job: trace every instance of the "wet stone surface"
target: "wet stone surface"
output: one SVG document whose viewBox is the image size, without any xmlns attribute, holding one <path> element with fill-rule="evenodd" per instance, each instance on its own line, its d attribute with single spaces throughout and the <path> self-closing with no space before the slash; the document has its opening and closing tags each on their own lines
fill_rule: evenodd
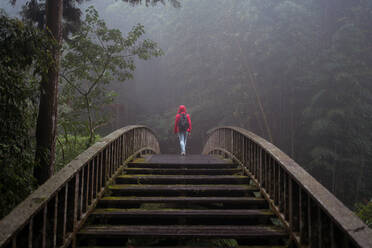
<svg viewBox="0 0 372 248">
<path fill-rule="evenodd" d="M 205 155 L 201 155 L 193 154 L 184 156 L 173 154 L 161 154 L 157 155 L 154 155 L 150 156 L 145 160 L 150 163 L 158 163 L 165 164 L 169 163 L 180 164 L 204 164 L 208 163 L 212 164 L 221 163 L 227 163 L 228 161 L 223 160 L 213 156 Z"/>
</svg>

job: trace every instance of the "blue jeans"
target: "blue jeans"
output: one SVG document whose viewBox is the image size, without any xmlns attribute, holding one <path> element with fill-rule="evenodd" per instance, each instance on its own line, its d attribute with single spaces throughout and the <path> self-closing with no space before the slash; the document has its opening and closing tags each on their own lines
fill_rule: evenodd
<svg viewBox="0 0 372 248">
<path fill-rule="evenodd" d="M 185 132 L 178 132 L 179 142 L 180 140 L 181 153 L 186 153 L 186 145 L 188 133 L 187 131 Z"/>
</svg>

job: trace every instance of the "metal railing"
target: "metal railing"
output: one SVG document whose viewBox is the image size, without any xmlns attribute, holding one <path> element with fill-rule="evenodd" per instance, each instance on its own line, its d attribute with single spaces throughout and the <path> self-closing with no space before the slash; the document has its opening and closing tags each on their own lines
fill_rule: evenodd
<svg viewBox="0 0 372 248">
<path fill-rule="evenodd" d="M 264 139 L 244 129 L 235 127 L 221 127 L 213 129 L 208 132 L 208 139 L 203 150 L 203 154 L 219 155 L 228 156 L 241 165 L 246 172 L 260 188 L 261 193 L 269 202 L 271 208 L 281 220 L 297 247 L 326 248 L 336 248 L 353 247 L 372 248 L 372 230 L 348 209 L 332 194 L 319 183 L 293 160 L 279 149 Z"/>
<path fill-rule="evenodd" d="M 129 126 L 117 130 L 96 143 L 72 161 L 42 185 L 10 213 L 0 221 L 0 247 L 40 248 L 51 247 L 76 247 L 76 233 L 81 228 L 90 212 L 94 209 L 98 201 L 102 196 L 105 190 L 105 186 L 111 183 L 116 176 L 121 172 L 125 164 L 140 153 L 160 153 L 159 146 L 156 136 L 151 130 L 143 126 Z"/>
</svg>

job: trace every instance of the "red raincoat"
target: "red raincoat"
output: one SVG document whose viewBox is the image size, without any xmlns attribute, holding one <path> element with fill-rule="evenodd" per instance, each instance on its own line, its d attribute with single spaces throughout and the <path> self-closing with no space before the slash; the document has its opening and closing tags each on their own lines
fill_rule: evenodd
<svg viewBox="0 0 372 248">
<path fill-rule="evenodd" d="M 181 115 L 179 114 L 185 113 L 188 121 L 189 127 L 186 131 L 190 133 L 192 128 L 191 124 L 191 120 L 189 114 L 186 113 L 186 107 L 184 105 L 180 105 L 179 108 L 178 112 L 176 116 L 175 121 L 174 132 L 175 134 L 179 132 L 178 123 L 180 120 Z"/>
</svg>

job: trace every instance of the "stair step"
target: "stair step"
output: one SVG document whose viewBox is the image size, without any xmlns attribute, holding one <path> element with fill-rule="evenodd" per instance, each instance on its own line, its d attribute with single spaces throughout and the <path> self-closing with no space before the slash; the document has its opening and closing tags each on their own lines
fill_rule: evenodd
<svg viewBox="0 0 372 248">
<path fill-rule="evenodd" d="M 273 216 L 273 213 L 269 210 L 210 210 L 212 209 L 204 210 L 181 210 L 173 209 L 171 210 L 167 209 L 159 210 L 137 209 L 95 209 L 91 215 L 97 216 L 101 216 L 109 218 L 120 218 L 135 217 L 158 216 L 181 217 L 225 217 L 237 217 L 241 218 L 249 216 L 251 217 L 258 216 Z"/>
<path fill-rule="evenodd" d="M 91 215 L 91 224 L 125 224 L 160 225 L 181 224 L 195 225 L 199 224 L 208 225 L 246 225 L 271 224 L 270 218 L 276 217 L 271 211 L 267 210 L 218 210 L 209 209 L 205 210 L 186 209 L 159 209 L 155 210 L 147 209 L 96 209 Z"/>
<path fill-rule="evenodd" d="M 112 192 L 112 196 L 253 196 L 253 192 L 260 191 L 257 187 L 250 185 L 118 185 L 110 185 L 108 189 Z"/>
<path fill-rule="evenodd" d="M 229 206 L 238 206 L 241 208 L 263 208 L 267 207 L 267 202 L 263 198 L 247 197 L 103 197 L 99 202 L 99 207 L 111 207 L 113 208 L 118 207 L 122 207 L 128 205 L 140 204 L 151 203 L 161 203 L 180 204 L 187 207 L 187 204 L 201 204 L 205 205 L 218 204 L 223 204 L 226 209 L 228 205 Z"/>
<path fill-rule="evenodd" d="M 282 238 L 287 238 L 288 236 L 284 230 L 273 226 L 228 226 L 224 225 L 212 226 L 202 226 L 198 225 L 192 226 L 181 226 L 177 225 L 163 226 L 123 226 L 119 225 L 115 226 L 105 225 L 91 225 L 80 230 L 78 234 L 80 236 L 89 236 L 109 238 L 112 237 L 155 237 L 160 238 L 173 237 L 214 238 L 259 238 L 269 239 Z"/>
<path fill-rule="evenodd" d="M 242 175 L 242 169 L 235 164 L 209 159 L 203 161 L 200 156 L 190 157 L 173 156 L 165 155 L 161 161 L 157 160 L 146 163 L 141 160 L 127 165 L 122 176 L 117 177 L 114 185 L 106 186 L 106 196 L 99 200 L 98 205 L 90 214 L 84 226 L 77 234 L 76 244 L 81 248 L 93 247 L 104 248 L 134 247 L 139 248 L 168 248 L 172 247 L 187 248 L 216 247 L 215 242 L 226 242 L 227 247 L 230 241 L 244 248 L 284 248 L 288 240 L 288 233 L 280 226 L 274 224 L 275 215 L 268 207 L 268 202 L 262 198 L 254 197 L 260 189 L 250 183 L 250 178 Z"/>
<path fill-rule="evenodd" d="M 145 168 L 127 168 L 123 170 L 128 174 L 144 174 L 165 175 L 232 175 L 242 173 L 242 169 L 167 169 Z"/>
<path fill-rule="evenodd" d="M 222 175 L 212 175 L 208 176 L 202 175 L 167 175 L 169 176 L 163 175 L 123 175 L 116 178 L 116 183 L 121 184 L 133 184 L 137 183 L 142 184 L 249 184 L 250 180 L 247 176 Z"/>
<path fill-rule="evenodd" d="M 221 163 L 206 163 L 204 164 L 190 163 L 177 164 L 173 163 L 165 163 L 161 164 L 157 163 L 128 163 L 127 167 L 130 168 L 161 168 L 166 169 L 164 168 L 169 168 L 182 169 L 180 168 L 189 169 L 231 169 L 236 168 L 239 166 L 237 164 Z"/>
<path fill-rule="evenodd" d="M 136 244 L 135 248 L 216 248 L 215 244 L 214 246 L 137 246 Z M 287 248 L 287 246 L 269 246 L 263 245 L 265 246 L 260 245 L 258 246 L 254 245 L 250 246 L 251 245 L 245 246 L 247 245 L 241 246 L 239 244 L 238 248 Z M 128 246 L 94 246 L 94 248 L 124 248 L 135 247 L 130 245 Z M 92 248 L 92 246 L 78 246 L 78 248 Z"/>
</svg>

